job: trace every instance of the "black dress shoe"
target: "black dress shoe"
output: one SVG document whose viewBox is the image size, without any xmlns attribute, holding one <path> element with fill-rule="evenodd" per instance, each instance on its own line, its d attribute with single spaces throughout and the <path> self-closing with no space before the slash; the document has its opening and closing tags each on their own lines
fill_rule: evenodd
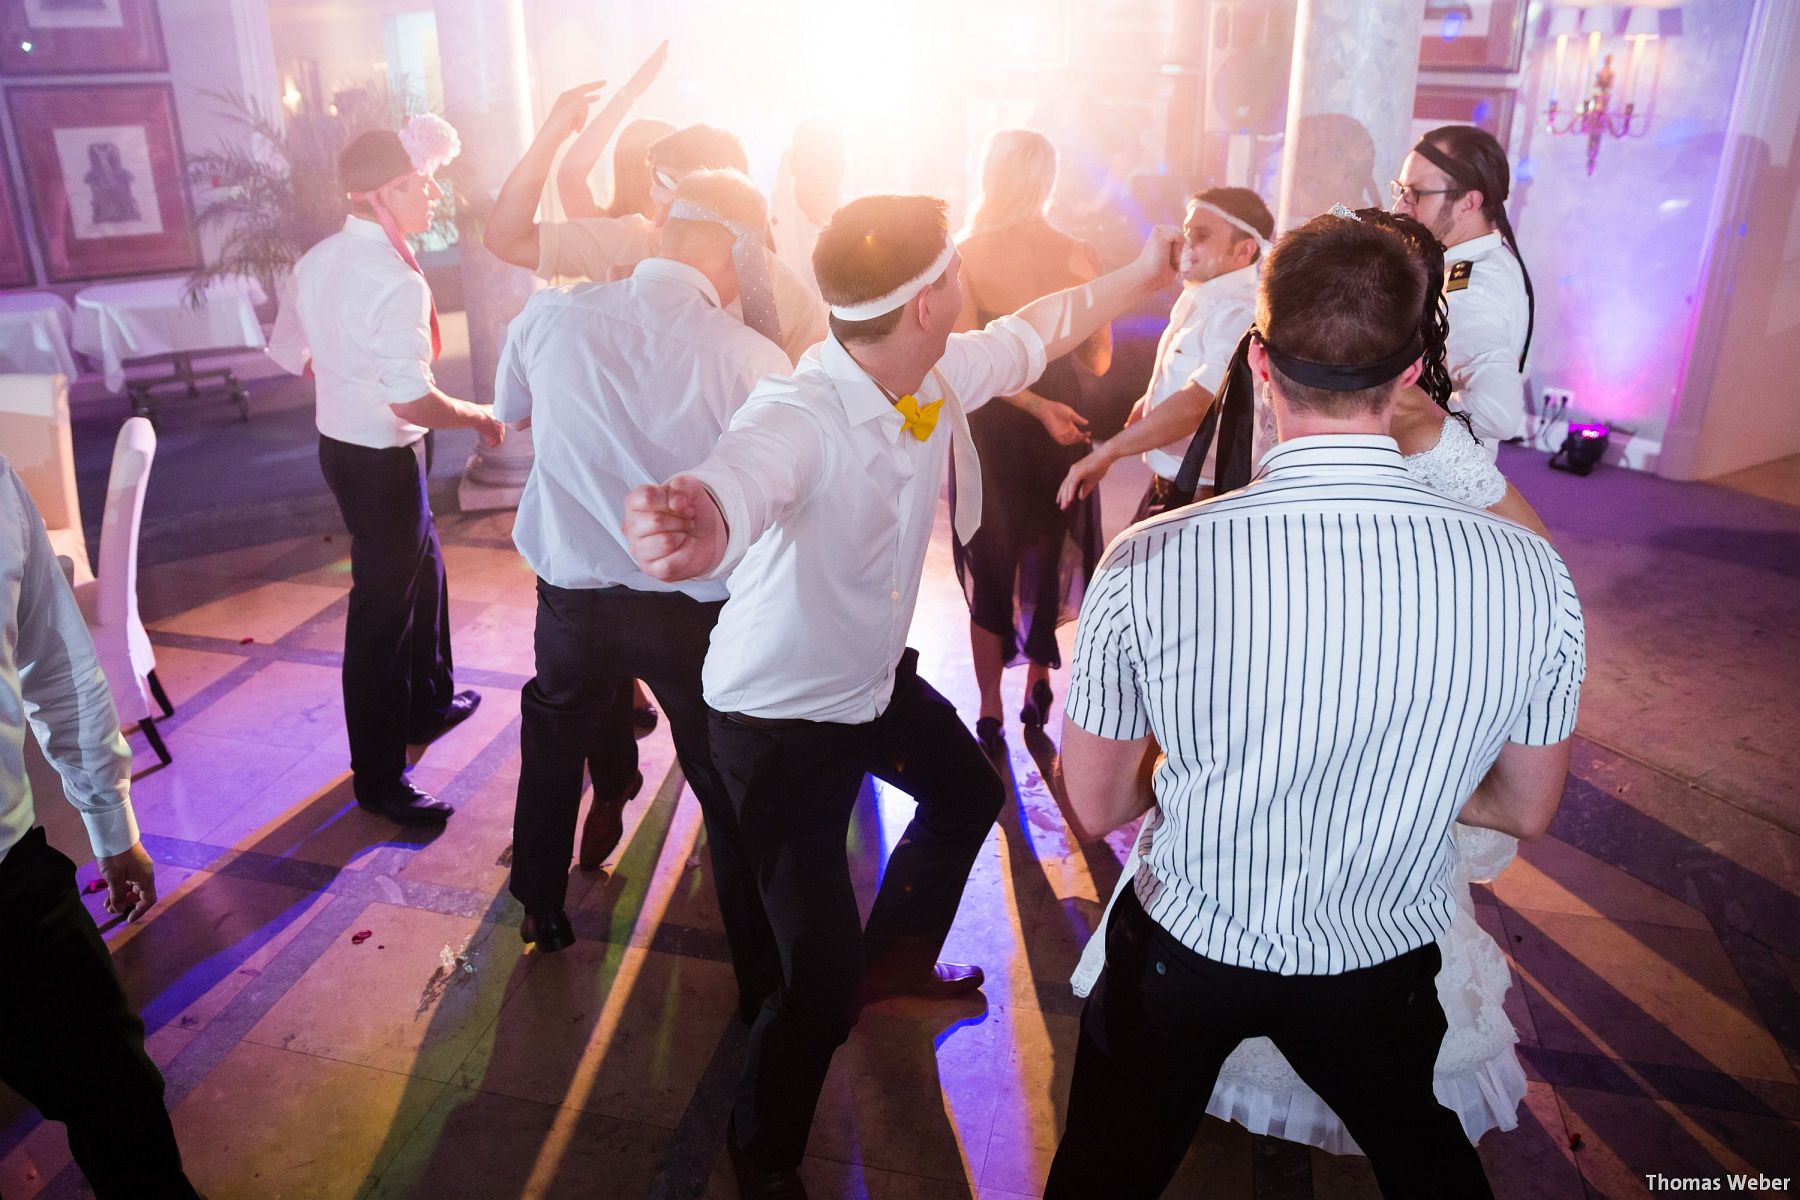
<svg viewBox="0 0 1800 1200">
<path fill-rule="evenodd" d="M 767 1171 L 754 1164 L 739 1144 L 735 1132 L 735 1117 L 727 1118 L 726 1143 L 736 1180 L 739 1200 L 806 1200 L 807 1193 L 797 1170 Z"/>
<path fill-rule="evenodd" d="M 581 831 L 577 860 L 580 868 L 586 871 L 596 871 L 618 846 L 623 834 L 622 811 L 625 804 L 638 795 L 643 785 L 643 775 L 638 771 L 621 794 L 609 801 L 603 801 L 597 796 L 591 805 Z"/>
<path fill-rule="evenodd" d="M 482 697 L 477 691 L 470 689 L 456 693 L 436 723 L 423 728 L 416 728 L 408 733 L 408 744 L 419 745 L 429 744 L 471 716 L 480 705 Z"/>
<path fill-rule="evenodd" d="M 566 911 L 559 909 L 553 911 L 538 913 L 526 913 L 519 930 L 523 942 L 535 945 L 540 953 L 552 953 L 575 944 L 575 936 Z"/>
<path fill-rule="evenodd" d="M 984 971 L 979 966 L 939 962 L 924 973 L 873 972 L 866 976 L 861 987 L 861 998 L 865 1004 L 893 997 L 912 997 L 931 1000 L 949 1000 L 980 990 L 985 981 Z"/>
<path fill-rule="evenodd" d="M 417 788 L 403 779 L 396 782 L 357 796 L 359 806 L 402 825 L 411 826 L 424 826 L 444 823 L 454 812 L 454 807 Z"/>
<path fill-rule="evenodd" d="M 984 751 L 992 757 L 1005 753 L 1006 745 L 1002 719 L 993 717 L 980 717 L 977 722 L 975 731 L 978 742 Z"/>
<path fill-rule="evenodd" d="M 1047 680 L 1039 679 L 1032 685 L 1019 713 L 1021 723 L 1028 726 L 1041 726 L 1047 723 L 1053 701 L 1053 692 Z"/>
</svg>

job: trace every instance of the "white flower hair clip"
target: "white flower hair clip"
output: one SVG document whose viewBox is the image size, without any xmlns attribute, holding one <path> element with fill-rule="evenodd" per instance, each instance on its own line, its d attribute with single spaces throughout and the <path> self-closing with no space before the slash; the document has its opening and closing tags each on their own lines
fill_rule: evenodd
<svg viewBox="0 0 1800 1200">
<path fill-rule="evenodd" d="M 455 128 L 445 118 L 429 113 L 422 113 L 412 117 L 398 135 L 415 168 L 426 174 L 433 174 L 459 155 L 461 150 L 460 138 Z"/>
<path fill-rule="evenodd" d="M 1361 218 L 1352 210 L 1340 202 L 1333 205 L 1328 211 L 1328 215 L 1349 220 L 1360 222 Z"/>
</svg>

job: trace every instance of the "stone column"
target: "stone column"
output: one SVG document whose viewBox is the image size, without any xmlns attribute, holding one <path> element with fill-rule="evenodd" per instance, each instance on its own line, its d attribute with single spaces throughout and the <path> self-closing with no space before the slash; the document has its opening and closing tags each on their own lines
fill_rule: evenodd
<svg viewBox="0 0 1800 1200">
<path fill-rule="evenodd" d="M 531 272 L 505 264 L 488 252 L 481 242 L 481 226 L 504 179 L 522 155 L 532 135 L 524 16 L 520 0 L 436 0 L 435 7 L 447 119 L 458 129 L 464 149 L 458 163 L 450 169 L 458 189 L 461 260 L 475 402 L 493 403 L 496 368 L 508 325 L 540 283 Z M 500 449 L 477 447 L 458 490 L 463 511 L 516 507 L 534 457 L 530 435 L 512 429 Z"/>
<path fill-rule="evenodd" d="M 1387 181 L 1394 177 L 1413 140 L 1411 128 L 1425 0 L 1300 0 L 1291 71 L 1277 228 L 1286 231 L 1341 202 L 1349 207 L 1388 206 Z"/>
</svg>

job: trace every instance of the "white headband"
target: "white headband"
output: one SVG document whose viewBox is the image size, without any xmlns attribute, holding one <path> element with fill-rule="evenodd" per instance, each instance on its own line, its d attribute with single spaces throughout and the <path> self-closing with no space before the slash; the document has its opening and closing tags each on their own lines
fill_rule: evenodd
<svg viewBox="0 0 1800 1200">
<path fill-rule="evenodd" d="M 1229 225 L 1256 241 L 1261 251 L 1266 252 L 1271 248 L 1266 237 L 1247 222 L 1227 212 L 1215 204 L 1202 200 L 1191 200 L 1190 202 L 1194 207 L 1211 212 Z"/>
<path fill-rule="evenodd" d="M 946 233 L 944 247 L 932 264 L 919 274 L 888 293 L 876 298 L 856 304 L 831 306 L 830 311 L 833 316 L 846 321 L 865 321 L 891 312 L 915 297 L 944 273 L 956 251 L 955 244 Z"/>
</svg>

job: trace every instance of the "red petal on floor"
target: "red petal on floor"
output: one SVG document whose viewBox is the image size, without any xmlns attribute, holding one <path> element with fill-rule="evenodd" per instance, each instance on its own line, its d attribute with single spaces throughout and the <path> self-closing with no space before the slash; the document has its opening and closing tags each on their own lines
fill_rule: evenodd
<svg viewBox="0 0 1800 1200">
<path fill-rule="evenodd" d="M 351 938 L 353 944 L 361 944 L 367 940 L 372 936 L 372 930 L 365 930 L 357 931 Z"/>
</svg>

